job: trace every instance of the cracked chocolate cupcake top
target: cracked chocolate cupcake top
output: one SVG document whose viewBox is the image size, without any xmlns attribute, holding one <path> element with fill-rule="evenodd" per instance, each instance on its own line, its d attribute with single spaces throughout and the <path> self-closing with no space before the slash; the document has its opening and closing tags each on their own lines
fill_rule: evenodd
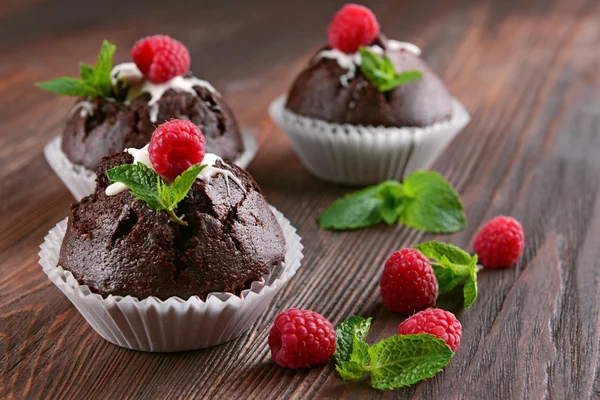
<svg viewBox="0 0 600 400">
<path fill-rule="evenodd" d="M 334 17 L 328 29 L 329 45 L 322 48 L 295 80 L 288 95 L 286 108 L 295 114 L 338 124 L 367 125 L 389 127 L 422 127 L 450 119 L 452 115 L 452 99 L 441 79 L 419 57 L 421 52 L 418 47 L 410 43 L 388 39 L 380 33 L 378 23 L 372 12 L 365 7 L 350 4 L 343 7 Z"/>
<path fill-rule="evenodd" d="M 174 295 L 184 299 L 197 295 L 204 299 L 209 292 L 239 293 L 284 261 L 285 241 L 282 230 L 271 211 L 258 186 L 246 171 L 218 160 L 214 160 L 214 167 L 228 172 L 237 178 L 240 184 L 229 184 L 224 173 L 209 174 L 208 179 L 196 179 L 187 195 L 177 206 L 176 213 L 188 226 L 173 222 L 167 213 L 150 209 L 145 202 L 136 198 L 127 190 L 107 195 L 106 190 L 111 184 L 105 171 L 134 161 L 134 157 L 126 151 L 105 158 L 97 170 L 97 186 L 94 193 L 71 206 L 67 229 L 60 252 L 59 266 L 73 274 L 80 284 L 88 286 L 92 292 L 102 295 L 129 295 L 142 299 L 153 295 L 163 300 Z"/>
<path fill-rule="evenodd" d="M 202 129 L 207 140 L 207 150 L 221 157 L 234 160 L 243 152 L 244 148 L 240 131 L 233 113 L 221 96 L 208 82 L 192 76 L 189 70 L 190 60 L 189 52 L 183 44 L 167 36 L 158 35 L 142 39 L 132 49 L 133 62 L 120 64 L 113 67 L 113 57 L 116 47 L 108 42 L 104 42 L 95 66 L 82 63 L 80 67 L 81 79 L 69 78 L 60 78 L 38 84 L 42 89 L 58 94 L 79 97 L 69 114 L 62 136 L 62 150 L 70 161 L 92 170 L 96 169 L 104 156 L 133 147 L 141 147 L 149 141 L 155 126 L 171 119 L 187 119 Z"/>
</svg>

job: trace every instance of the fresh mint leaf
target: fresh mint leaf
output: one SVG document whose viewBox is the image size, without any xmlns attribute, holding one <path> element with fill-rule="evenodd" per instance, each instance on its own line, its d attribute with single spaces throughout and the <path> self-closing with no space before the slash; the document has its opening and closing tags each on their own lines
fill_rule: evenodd
<svg viewBox="0 0 600 400">
<path fill-rule="evenodd" d="M 336 369 L 340 375 L 345 380 L 350 380 L 359 379 L 368 371 L 369 361 L 368 345 L 365 340 L 371 325 L 371 318 L 367 319 L 357 316 L 351 316 L 348 320 L 339 325 L 336 329 L 336 351 L 334 355 L 336 360 Z"/>
<path fill-rule="evenodd" d="M 319 218 L 319 225 L 321 229 L 346 230 L 368 227 L 383 222 L 391 224 L 400 222 L 417 229 L 435 233 L 449 233 L 458 231 L 466 226 L 466 218 L 458 195 L 449 183 L 438 173 L 423 171 L 415 171 L 402 184 L 397 181 L 386 181 L 374 186 L 368 187 L 335 201 Z"/>
<path fill-rule="evenodd" d="M 403 182 L 403 208 L 399 220 L 403 224 L 419 230 L 436 233 L 453 233 L 463 229 L 466 225 L 466 218 L 458 194 L 450 184 L 437 172 L 418 170 L 409 175 Z"/>
<path fill-rule="evenodd" d="M 112 84 L 110 74 L 113 67 L 113 57 L 117 47 L 104 39 L 94 71 L 94 84 L 103 95 L 105 97 L 110 97 L 113 92 Z"/>
<path fill-rule="evenodd" d="M 126 164 L 118 166 L 106 171 L 108 177 L 111 182 L 119 182 L 124 184 L 129 190 L 132 195 L 138 199 L 146 202 L 149 208 L 159 211 L 168 209 L 170 205 L 163 196 L 159 192 L 159 182 L 163 181 L 156 172 L 141 162 L 134 164 Z"/>
<path fill-rule="evenodd" d="M 378 209 L 383 201 L 377 196 L 381 186 L 377 185 L 360 190 L 337 200 L 321 215 L 318 222 L 321 229 L 326 229 L 345 230 L 362 228 L 378 224 L 383 220 Z"/>
<path fill-rule="evenodd" d="M 361 57 L 361 71 L 370 82 L 381 92 L 386 92 L 392 90 L 398 86 L 403 85 L 422 78 L 423 76 L 422 72 L 415 70 L 406 71 L 399 74 L 396 72 L 395 67 L 391 60 L 385 55 L 382 57 L 365 47 L 361 47 L 359 50 Z"/>
<path fill-rule="evenodd" d="M 379 211 L 383 221 L 390 225 L 397 222 L 402 211 L 402 205 L 401 203 L 403 194 L 401 182 L 393 181 L 387 181 L 379 186 L 378 196 L 382 201 Z"/>
<path fill-rule="evenodd" d="M 106 172 L 110 181 L 123 183 L 134 197 L 146 202 L 149 208 L 158 211 L 166 211 L 172 220 L 187 227 L 187 223 L 180 218 L 175 213 L 175 209 L 178 203 L 186 196 L 198 174 L 207 165 L 193 165 L 176 178 L 172 185 L 167 185 L 156 172 L 144 164 L 139 162 L 135 164 L 124 164 L 111 169 Z"/>
<path fill-rule="evenodd" d="M 160 178 L 159 178 L 156 184 L 158 196 L 160 200 L 161 204 L 165 204 L 165 210 L 174 209 L 176 204 L 174 201 L 174 196 L 169 186 Z"/>
<path fill-rule="evenodd" d="M 477 277 L 477 256 L 475 255 L 473 259 L 469 265 L 469 274 L 465 283 L 463 291 L 464 301 L 464 307 L 469 308 L 473 304 L 476 299 L 478 294 Z"/>
<path fill-rule="evenodd" d="M 461 283 L 466 282 L 463 289 L 464 303 L 465 308 L 471 307 L 477 296 L 477 256 L 472 256 L 458 247 L 453 245 L 434 241 L 419 244 L 415 247 L 429 259 L 436 260 L 432 264 L 439 286 L 439 294 L 444 293 L 451 290 Z"/>
<path fill-rule="evenodd" d="M 61 77 L 52 80 L 36 83 L 36 86 L 44 90 L 49 92 L 67 96 L 100 96 L 97 88 L 84 81 L 75 78 L 65 77 Z"/>
<path fill-rule="evenodd" d="M 395 88 L 395 87 L 403 85 L 414 81 L 423 78 L 423 73 L 418 70 L 409 70 L 395 75 L 392 79 L 385 82 L 380 86 L 380 91 L 384 92 L 389 91 Z"/>
<path fill-rule="evenodd" d="M 80 76 L 83 81 L 92 81 L 94 78 L 94 67 L 88 64 L 81 62 L 80 63 L 79 67 L 80 75 Z"/>
<path fill-rule="evenodd" d="M 180 175 L 175 178 L 171 187 L 172 192 L 174 196 L 174 200 L 175 204 L 179 203 L 186 196 L 198 175 L 207 165 L 194 165 L 190 167 Z"/>
<path fill-rule="evenodd" d="M 397 335 L 382 341 L 369 348 L 369 353 L 371 361 L 370 369 L 373 388 L 384 390 L 399 388 L 415 384 L 424 379 L 431 378 L 447 365 L 449 361 L 454 354 L 444 341 L 432 335 L 424 334 L 415 335 Z"/>
<path fill-rule="evenodd" d="M 372 318 L 365 319 L 359 316 L 351 316 L 348 320 L 340 324 L 336 329 L 336 349 L 334 356 L 338 364 L 345 361 L 349 361 L 354 348 L 353 345 L 353 338 L 357 337 L 363 341 L 366 337 L 371 325 Z"/>
<path fill-rule="evenodd" d="M 83 62 L 79 64 L 79 71 L 81 79 L 67 77 L 63 77 L 35 84 L 40 88 L 49 92 L 67 96 L 80 96 L 108 98 L 114 96 L 110 75 L 113 65 L 113 56 L 117 47 L 105 40 L 102 45 L 95 68 Z"/>
</svg>

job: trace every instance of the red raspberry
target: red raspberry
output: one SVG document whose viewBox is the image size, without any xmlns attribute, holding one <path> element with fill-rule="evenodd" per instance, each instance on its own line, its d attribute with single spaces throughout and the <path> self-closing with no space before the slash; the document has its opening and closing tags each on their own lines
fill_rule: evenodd
<svg viewBox="0 0 600 400">
<path fill-rule="evenodd" d="M 171 120 L 159 126 L 153 133 L 150 141 L 148 150 L 151 163 L 156 172 L 169 180 L 172 180 L 193 165 L 201 162 L 204 157 L 205 139 L 199 128 L 191 122 L 182 120 Z"/>
<path fill-rule="evenodd" d="M 350 3 L 343 6 L 335 15 L 328 28 L 328 39 L 331 46 L 332 47 L 348 54 L 356 53 L 360 46 L 366 46 L 372 44 L 378 35 L 380 30 L 378 22 L 375 16 L 369 8 L 359 5 Z"/>
<path fill-rule="evenodd" d="M 332 324 L 325 318 L 319 314 L 312 311 L 290 308 L 277 316 L 269 335 L 268 341 L 273 359 L 279 366 L 297 369 L 307 367 L 313 364 L 326 363 L 330 357 L 334 354 L 336 346 L 336 335 Z"/>
<path fill-rule="evenodd" d="M 132 49 L 132 57 L 135 64 L 145 77 L 152 82 L 157 84 L 166 82 L 174 78 L 187 72 L 190 66 L 190 55 L 186 47 L 180 42 L 168 36 L 162 35 L 156 35 L 142 39 L 136 43 Z"/>
<path fill-rule="evenodd" d="M 434 335 L 446 342 L 454 353 L 459 346 L 462 333 L 462 328 L 460 323 L 452 313 L 441 309 L 431 308 L 417 313 L 404 321 L 399 326 L 398 331 L 399 335 L 418 334 L 424 333 Z"/>
<path fill-rule="evenodd" d="M 380 282 L 380 289 L 384 304 L 390 310 L 407 314 L 430 307 L 435 303 L 438 292 L 438 283 L 433 270 L 429 261 L 421 252 L 415 249 L 406 248 L 394 253 L 387 261 Z"/>
<path fill-rule="evenodd" d="M 473 245 L 475 251 L 478 256 L 479 260 L 484 266 L 494 268 L 507 267 L 515 263 L 523 252 L 524 246 L 524 235 L 522 227 L 518 221 L 510 217 L 500 216 L 491 220 L 480 230 L 475 239 Z"/>
</svg>

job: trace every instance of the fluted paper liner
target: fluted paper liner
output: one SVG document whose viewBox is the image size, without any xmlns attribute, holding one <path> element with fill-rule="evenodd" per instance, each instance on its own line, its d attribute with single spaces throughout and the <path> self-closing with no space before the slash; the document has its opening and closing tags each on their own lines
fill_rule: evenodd
<svg viewBox="0 0 600 400">
<path fill-rule="evenodd" d="M 47 161 L 50 166 L 76 199 L 78 202 L 82 198 L 94 192 L 96 184 L 95 181 L 96 176 L 95 171 L 90 170 L 80 165 L 75 164 L 70 161 L 61 148 L 62 137 L 59 135 L 46 144 L 44 152 Z M 242 139 L 244 147 L 244 152 L 233 162 L 240 167 L 246 169 L 255 156 L 258 148 L 256 139 L 250 132 L 242 131 Z"/>
<path fill-rule="evenodd" d="M 91 292 L 87 286 L 79 284 L 70 272 L 63 270 L 58 264 L 60 248 L 65 234 L 67 218 L 60 222 L 49 232 L 40 248 L 40 264 L 49 278 L 68 298 L 97 333 L 110 342 L 130 349 L 155 352 L 171 352 L 206 348 L 232 340 L 247 330 L 266 309 L 277 292 L 282 288 L 301 266 L 302 252 L 303 247 L 295 229 L 281 213 L 271 206 L 271 208 L 284 233 L 286 244 L 285 262 L 282 263 L 260 281 L 253 282 L 250 289 L 243 290 L 239 296 L 231 293 L 210 293 L 204 302 L 197 295 L 185 300 L 175 296 L 163 301 L 155 297 L 151 297 L 140 300 L 130 296 L 103 296 Z"/>
<path fill-rule="evenodd" d="M 298 115 L 285 108 L 286 95 L 274 99 L 269 108 L 269 113 L 271 117 L 289 137 L 302 163 L 308 171 L 318 178 L 335 183 L 354 185 L 374 184 L 389 179 L 403 179 L 415 170 L 429 167 L 441 152 L 468 123 L 470 119 L 469 114 L 457 100 L 453 98 L 453 115 L 450 120 L 422 128 L 408 127 L 404 128 L 367 126 L 344 124 L 337 124 Z"/>
</svg>

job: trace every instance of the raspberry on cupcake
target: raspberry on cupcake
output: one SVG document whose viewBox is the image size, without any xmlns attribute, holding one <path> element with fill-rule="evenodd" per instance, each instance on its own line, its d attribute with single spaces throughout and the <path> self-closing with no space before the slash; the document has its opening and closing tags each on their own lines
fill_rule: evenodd
<svg viewBox="0 0 600 400">
<path fill-rule="evenodd" d="M 103 157 L 128 148 L 140 148 L 149 141 L 155 126 L 172 119 L 188 120 L 203 130 L 207 151 L 227 159 L 236 161 L 246 149 L 243 138 L 232 110 L 210 83 L 193 76 L 190 71 L 190 55 L 188 49 L 178 41 L 166 35 L 157 35 L 140 39 L 131 50 L 132 62 L 112 66 L 115 46 L 105 41 L 103 45 L 96 66 L 81 64 L 80 71 L 81 79 L 61 78 L 38 84 L 42 89 L 58 94 L 79 97 L 68 116 L 61 140 L 46 154 L 51 165 L 70 188 L 75 187 L 76 197 L 82 197 L 93 191 L 93 172 L 100 164 Z M 67 180 L 84 180 L 80 188 Z"/>
<path fill-rule="evenodd" d="M 327 30 L 328 43 L 315 54 L 307 66 L 295 79 L 287 95 L 279 98 L 271 104 L 270 115 L 290 137 L 302 162 L 310 172 L 320 178 L 337 183 L 361 185 L 375 183 L 388 179 L 401 179 L 415 169 L 427 167 L 458 132 L 468 123 L 469 117 L 465 110 L 450 94 L 441 80 L 420 57 L 421 50 L 413 44 L 389 39 L 380 32 L 380 25 L 372 11 L 361 5 L 347 4 L 335 14 Z"/>
</svg>

